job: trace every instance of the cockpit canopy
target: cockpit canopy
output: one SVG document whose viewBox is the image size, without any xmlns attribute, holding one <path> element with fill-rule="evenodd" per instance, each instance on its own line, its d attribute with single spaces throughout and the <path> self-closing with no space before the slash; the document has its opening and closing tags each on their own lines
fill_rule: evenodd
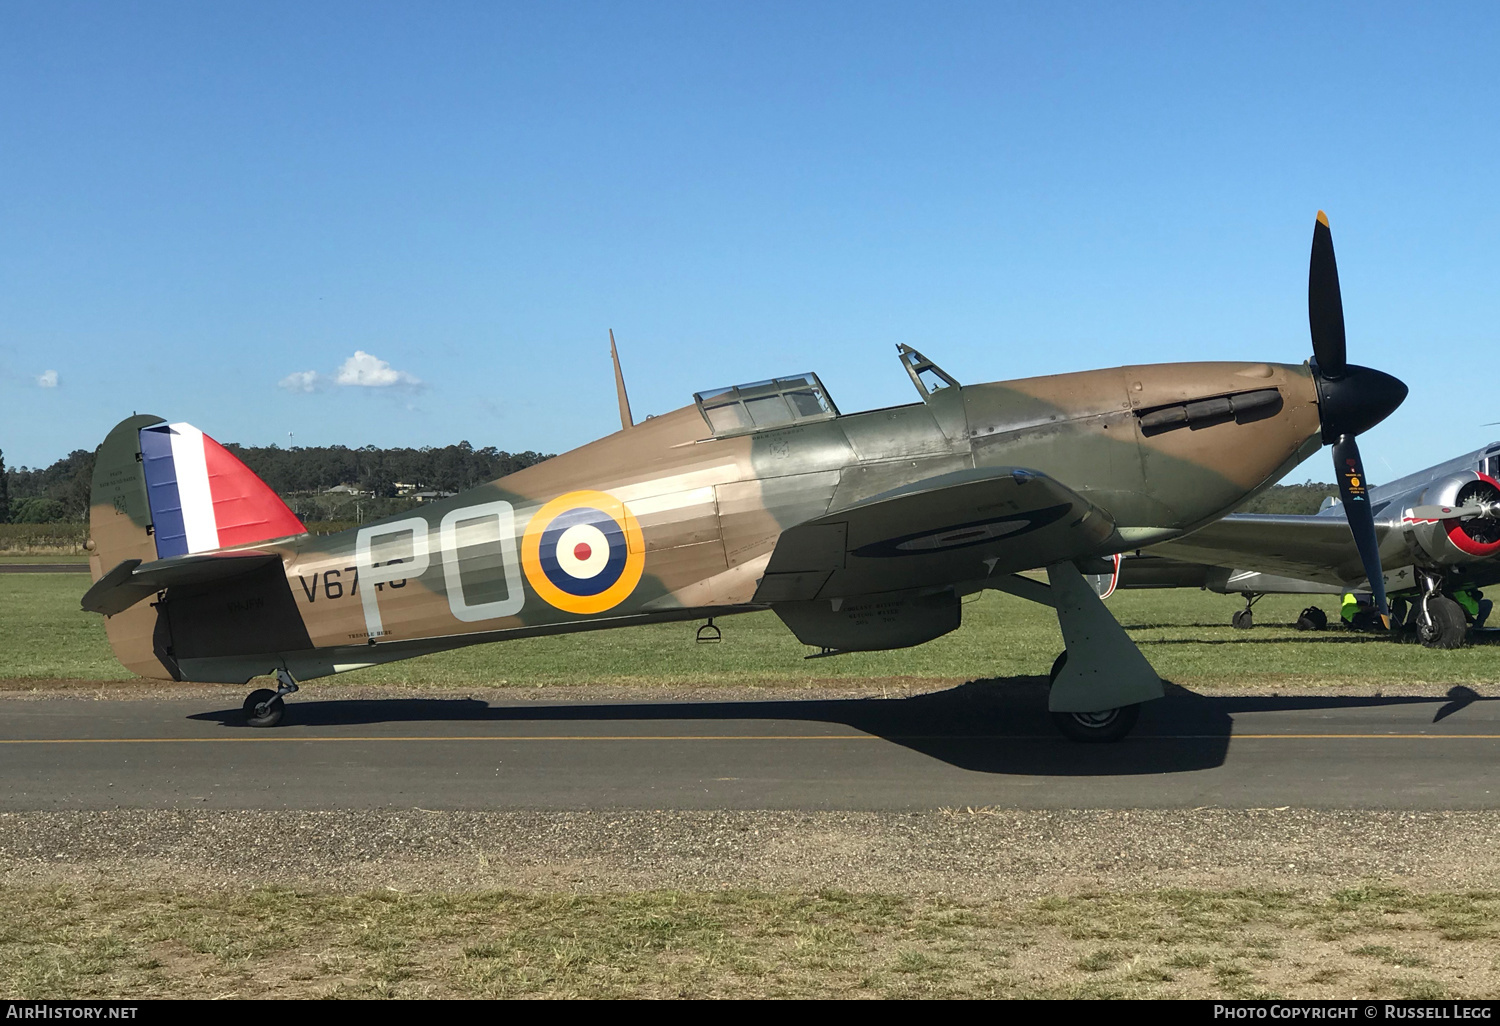
<svg viewBox="0 0 1500 1026">
<path fill-rule="evenodd" d="M 696 393 L 695 402 L 716 437 L 728 437 L 806 423 L 835 419 L 840 413 L 815 374 L 807 373 Z"/>
<path fill-rule="evenodd" d="M 1500 445 L 1492 445 L 1480 459 L 1478 469 L 1481 473 L 1485 473 L 1494 478 L 1500 479 Z"/>
</svg>

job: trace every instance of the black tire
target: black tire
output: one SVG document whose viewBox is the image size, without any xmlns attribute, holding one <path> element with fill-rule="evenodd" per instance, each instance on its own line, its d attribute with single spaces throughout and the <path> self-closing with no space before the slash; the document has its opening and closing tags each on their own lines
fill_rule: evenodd
<svg viewBox="0 0 1500 1026">
<path fill-rule="evenodd" d="M 258 689 L 247 696 L 243 706 L 246 724 L 253 727 L 271 727 L 277 725 L 283 717 L 285 707 L 284 702 L 274 691 L 267 689 Z"/>
<path fill-rule="evenodd" d="M 1055 727 L 1070 740 L 1082 743 L 1115 743 L 1126 737 L 1136 724 L 1140 709 L 1139 703 L 1126 706 L 1092 713 L 1072 713 L 1052 712 L 1051 716 Z"/>
<path fill-rule="evenodd" d="M 1418 636 L 1425 647 L 1437 649 L 1457 649 L 1463 646 L 1466 634 L 1466 621 L 1462 607 L 1455 601 L 1445 596 L 1435 595 L 1426 601 L 1427 616 L 1418 624 Z"/>
<path fill-rule="evenodd" d="M 1052 719 L 1059 732 L 1071 740 L 1084 743 L 1112 743 L 1123 739 L 1134 726 L 1139 714 L 1139 704 L 1093 713 L 1050 713 Z M 1053 685 L 1067 662 L 1068 654 L 1065 650 L 1055 660 L 1049 672 L 1049 687 Z"/>
<path fill-rule="evenodd" d="M 1295 625 L 1298 630 L 1307 631 L 1320 631 L 1326 628 L 1328 622 L 1326 613 L 1320 608 L 1315 606 L 1309 606 L 1300 613 Z"/>
<path fill-rule="evenodd" d="M 1231 623 L 1234 628 L 1247 630 L 1253 628 L 1253 612 L 1249 609 L 1245 609 L 1236 612 L 1232 617 Z"/>
</svg>

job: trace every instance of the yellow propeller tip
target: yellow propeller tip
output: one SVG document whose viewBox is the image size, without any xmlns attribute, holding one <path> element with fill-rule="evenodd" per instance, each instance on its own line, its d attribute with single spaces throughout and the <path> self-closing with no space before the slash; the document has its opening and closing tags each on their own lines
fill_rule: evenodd
<svg viewBox="0 0 1500 1026">
<path fill-rule="evenodd" d="M 1391 620 L 1388 615 L 1382 614 L 1381 619 L 1386 630 L 1390 630 L 1391 626 Z"/>
<path fill-rule="evenodd" d="M 1328 219 L 1324 211 L 1320 210 L 1319 209 L 1316 220 L 1325 227 L 1329 227 Z"/>
</svg>

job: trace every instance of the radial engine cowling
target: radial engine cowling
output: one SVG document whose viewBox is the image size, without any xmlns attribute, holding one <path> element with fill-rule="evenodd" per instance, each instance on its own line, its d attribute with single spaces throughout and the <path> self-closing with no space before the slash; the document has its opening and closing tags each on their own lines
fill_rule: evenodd
<svg viewBox="0 0 1500 1026">
<path fill-rule="evenodd" d="M 1500 554 L 1500 483 L 1487 475 L 1472 471 L 1466 471 L 1445 477 L 1428 486 L 1414 505 L 1403 511 L 1402 528 L 1410 542 L 1435 565 L 1460 565 Z M 1490 515 L 1461 517 L 1439 515 L 1447 512 L 1475 506 L 1487 507 Z"/>
</svg>

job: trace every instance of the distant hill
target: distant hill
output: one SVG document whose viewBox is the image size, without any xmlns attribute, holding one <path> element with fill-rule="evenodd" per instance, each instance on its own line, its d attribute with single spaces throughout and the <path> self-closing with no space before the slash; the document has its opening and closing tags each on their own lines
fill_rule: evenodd
<svg viewBox="0 0 1500 1026">
<path fill-rule="evenodd" d="M 226 445 L 304 518 L 343 519 L 346 505 L 348 519 L 368 519 L 408 508 L 415 503 L 395 498 L 397 482 L 428 490 L 458 492 L 538 463 L 550 457 L 536 452 L 511 453 L 491 447 L 475 449 L 468 441 L 443 447 L 381 449 L 376 447 L 246 447 L 231 443 Z M 6 469 L 4 473 L 10 523 L 82 522 L 86 521 L 95 453 L 79 449 L 47 467 Z M 357 510 L 354 497 L 342 496 L 324 498 L 328 489 L 341 484 L 353 485 L 366 496 Z"/>
<path fill-rule="evenodd" d="M 274 490 L 283 495 L 325 492 L 336 485 L 349 484 L 378 497 L 395 497 L 397 482 L 430 490 L 458 492 L 521 470 L 550 457 L 536 452 L 511 453 L 491 447 L 476 449 L 467 441 L 440 448 L 350 448 L 342 446 L 281 448 L 277 446 L 247 447 L 236 444 L 225 445 Z"/>
<path fill-rule="evenodd" d="M 1339 495 L 1337 485 L 1329 483 L 1315 483 L 1311 481 L 1293 485 L 1275 485 L 1240 508 L 1237 512 L 1277 514 L 1312 514 L 1318 511 L 1326 497 Z"/>
</svg>

